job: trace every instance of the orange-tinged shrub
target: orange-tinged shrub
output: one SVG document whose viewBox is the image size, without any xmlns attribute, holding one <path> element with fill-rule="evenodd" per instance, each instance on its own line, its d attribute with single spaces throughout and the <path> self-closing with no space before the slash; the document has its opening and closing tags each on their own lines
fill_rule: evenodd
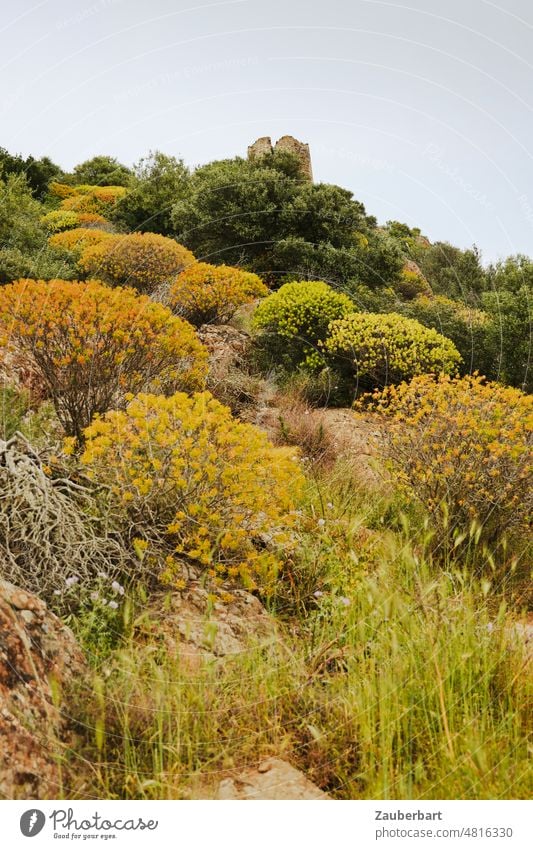
<svg viewBox="0 0 533 849">
<path fill-rule="evenodd" d="M 48 281 L 23 279 L 0 288 L 0 342 L 25 358 L 43 378 L 60 420 L 68 434 L 79 437 L 94 415 L 123 404 L 127 393 L 150 388 L 163 392 L 174 392 L 179 389 L 192 390 L 202 388 L 207 369 L 207 352 L 188 323 L 172 315 L 169 310 L 130 289 L 108 287 L 95 280 L 85 283 L 56 280 Z"/>
<path fill-rule="evenodd" d="M 533 427 L 533 398 L 517 389 L 488 382 L 478 376 L 458 378 L 441 376 L 437 381 L 426 374 L 396 387 L 391 386 L 375 397 L 376 407 L 389 418 L 384 444 L 386 452 L 400 475 L 400 480 L 414 498 L 419 500 L 430 513 L 439 532 L 438 540 L 459 544 L 464 536 L 473 533 L 492 545 L 508 531 L 527 532 L 533 505 L 531 452 Z"/>
<path fill-rule="evenodd" d="M 85 250 L 80 259 L 80 268 L 113 285 L 125 285 L 132 286 L 142 292 L 150 292 L 162 284 L 168 282 L 184 268 L 194 262 L 194 256 L 190 251 L 173 240 L 157 234 L 147 233 L 134 233 L 126 235 L 117 235 L 104 243 Z"/>
<path fill-rule="evenodd" d="M 74 187 L 67 187 L 74 190 L 62 195 L 63 199 L 60 205 L 62 209 L 80 213 L 99 214 L 105 213 L 112 206 L 121 198 L 125 195 L 127 191 L 125 187 L 119 186 L 98 186 L 83 185 Z M 58 194 L 58 190 L 54 193 Z"/>
<path fill-rule="evenodd" d="M 124 411 L 112 411 L 96 419 L 85 431 L 85 450 L 80 460 L 96 480 L 107 485 L 127 516 L 127 525 L 135 530 L 135 535 L 167 548 L 169 553 L 165 577 L 171 581 L 178 576 L 173 555 L 186 556 L 208 569 L 214 581 L 228 575 L 240 576 L 249 587 L 259 584 L 264 588 L 278 568 L 275 553 L 265 551 L 260 538 L 267 533 L 271 548 L 291 546 L 290 528 L 296 519 L 295 508 L 305 480 L 293 449 L 273 447 L 263 430 L 233 418 L 229 409 L 205 392 L 188 396 L 181 392 L 169 397 L 142 394 L 133 399 Z"/>
<path fill-rule="evenodd" d="M 49 243 L 51 247 L 62 251 L 69 251 L 77 257 L 87 248 L 97 245 L 111 238 L 112 234 L 103 230 L 92 228 L 77 227 L 73 229 L 64 231 L 56 234 L 49 238 Z"/>
<path fill-rule="evenodd" d="M 99 214 L 95 213 L 77 213 L 78 219 L 78 224 L 81 226 L 89 226 L 96 227 L 111 226 L 110 222 L 103 216 Z"/>
<path fill-rule="evenodd" d="M 170 305 L 173 311 L 198 326 L 207 323 L 224 323 L 234 315 L 238 308 L 268 294 L 268 289 L 257 275 L 238 268 L 225 265 L 216 266 L 206 263 L 198 262 L 192 264 L 179 274 L 170 289 Z"/>
</svg>

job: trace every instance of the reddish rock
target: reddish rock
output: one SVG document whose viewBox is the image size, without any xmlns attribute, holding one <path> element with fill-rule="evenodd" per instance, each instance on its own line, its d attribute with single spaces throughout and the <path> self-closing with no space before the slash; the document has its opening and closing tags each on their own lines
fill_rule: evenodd
<svg viewBox="0 0 533 849">
<path fill-rule="evenodd" d="M 57 758 L 61 751 L 61 744 L 67 734 L 66 723 L 54 701 L 53 694 L 65 681 L 83 671 L 84 659 L 71 631 L 54 615 L 50 613 L 43 601 L 5 581 L 0 581 L 0 796 L 4 798 L 57 798 L 60 791 L 60 780 Z"/>
</svg>

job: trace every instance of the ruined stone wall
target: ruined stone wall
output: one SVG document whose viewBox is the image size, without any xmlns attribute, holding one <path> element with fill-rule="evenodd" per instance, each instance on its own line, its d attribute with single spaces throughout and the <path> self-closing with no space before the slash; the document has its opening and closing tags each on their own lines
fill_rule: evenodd
<svg viewBox="0 0 533 849">
<path fill-rule="evenodd" d="M 296 155 L 300 162 L 302 175 L 307 179 L 312 182 L 313 178 L 309 145 L 300 141 L 289 135 L 285 135 L 278 140 L 274 147 L 270 137 L 261 137 L 248 147 L 248 159 L 256 159 L 276 151 L 285 151 Z"/>
<path fill-rule="evenodd" d="M 301 142 L 289 135 L 285 135 L 276 142 L 275 150 L 284 151 L 294 154 L 299 157 L 302 174 L 312 182 L 313 178 L 309 145 Z"/>
<path fill-rule="evenodd" d="M 270 137 L 259 137 L 253 144 L 248 147 L 248 160 L 256 159 L 273 152 L 272 142 Z"/>
</svg>

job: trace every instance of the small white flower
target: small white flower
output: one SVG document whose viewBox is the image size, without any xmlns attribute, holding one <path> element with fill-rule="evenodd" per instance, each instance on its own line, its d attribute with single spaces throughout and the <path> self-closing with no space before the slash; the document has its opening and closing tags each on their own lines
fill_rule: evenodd
<svg viewBox="0 0 533 849">
<path fill-rule="evenodd" d="M 66 586 L 69 588 L 78 583 L 80 579 L 76 576 L 71 576 L 65 580 Z"/>
<path fill-rule="evenodd" d="M 56 589 L 55 591 L 54 589 L 54 595 L 57 596 L 61 596 L 61 591 Z"/>
<path fill-rule="evenodd" d="M 99 598 L 99 593 L 95 591 L 90 594 L 90 599 L 93 601 L 97 601 Z"/>
<path fill-rule="evenodd" d="M 487 625 L 487 630 L 490 634 L 491 633 L 494 631 L 494 624 L 491 622 L 490 621 Z"/>
<path fill-rule="evenodd" d="M 314 595 L 315 598 L 320 598 L 325 594 L 321 591 L 317 590 L 318 591 L 315 591 L 313 595 Z"/>
<path fill-rule="evenodd" d="M 124 593 L 124 588 L 118 581 L 114 581 L 111 585 L 112 589 L 116 592 L 117 592 L 121 595 L 125 594 Z"/>
<path fill-rule="evenodd" d="M 98 577 L 103 579 L 107 579 L 109 576 L 106 572 L 102 571 L 100 571 L 96 574 L 98 574 Z"/>
<path fill-rule="evenodd" d="M 106 599 L 102 599 L 102 601 L 101 602 L 103 606 L 106 606 L 108 602 L 107 601 Z"/>
<path fill-rule="evenodd" d="M 118 607 L 118 603 L 115 601 L 111 600 L 110 602 L 109 600 L 108 606 L 112 609 L 117 609 Z"/>
<path fill-rule="evenodd" d="M 328 502 L 327 504 L 327 508 L 329 509 L 333 509 L 334 508 L 334 504 L 332 502 Z"/>
<path fill-rule="evenodd" d="M 317 523 L 319 527 L 324 527 L 326 523 L 325 519 L 323 518 L 319 518 L 321 519 L 318 519 Z"/>
<path fill-rule="evenodd" d="M 346 597 L 341 597 L 340 599 L 340 603 L 344 606 L 349 606 L 350 604 L 350 600 Z"/>
</svg>

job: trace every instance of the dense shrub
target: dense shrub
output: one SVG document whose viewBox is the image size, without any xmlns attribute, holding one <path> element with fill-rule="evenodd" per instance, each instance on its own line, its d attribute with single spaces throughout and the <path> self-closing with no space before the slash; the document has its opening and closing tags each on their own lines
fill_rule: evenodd
<svg viewBox="0 0 533 849">
<path fill-rule="evenodd" d="M 431 291 L 427 281 L 421 273 L 414 268 L 406 265 L 402 270 L 398 278 L 394 283 L 394 289 L 403 299 L 408 300 L 415 298 L 419 295 L 430 295 Z"/>
<path fill-rule="evenodd" d="M 75 166 L 71 179 L 75 184 L 87 184 L 103 186 L 128 186 L 132 177 L 132 172 L 114 157 L 103 155 L 98 155 Z"/>
<path fill-rule="evenodd" d="M 330 323 L 329 336 L 322 345 L 324 352 L 330 356 L 333 368 L 341 375 L 347 391 L 351 394 L 359 387 L 369 388 L 398 382 L 426 372 L 454 374 L 460 361 L 460 355 L 451 341 L 434 330 L 426 328 L 418 322 L 393 313 L 387 314 L 354 314 Z"/>
<path fill-rule="evenodd" d="M 125 195 L 127 190 L 122 186 L 109 186 L 81 185 L 75 187 L 74 192 L 65 197 L 60 204 L 63 210 L 85 213 L 105 214 L 114 206 L 117 201 Z"/>
<path fill-rule="evenodd" d="M 146 394 L 135 397 L 124 411 L 112 411 L 95 420 L 85 432 L 85 451 L 81 458 L 91 476 L 110 487 L 114 496 L 126 512 L 128 525 L 135 529 L 135 536 L 162 543 L 171 553 L 167 559 L 167 579 L 177 578 L 173 554 L 190 558 L 209 569 L 211 576 L 238 575 L 249 584 L 267 581 L 267 575 L 276 565 L 276 557 L 255 544 L 267 533 L 271 546 L 288 544 L 287 530 L 294 519 L 293 511 L 303 480 L 298 463 L 293 459 L 294 449 L 273 448 L 262 430 L 232 418 L 230 411 L 206 392 L 188 396 L 180 392 L 168 398 Z"/>
<path fill-rule="evenodd" d="M 186 193 L 190 173 L 182 161 L 155 150 L 134 165 L 134 174 L 130 183 L 130 191 L 117 201 L 111 212 L 111 219 L 121 228 L 128 231 L 147 231 L 168 235 L 172 235 L 171 211 L 174 204 Z"/>
<path fill-rule="evenodd" d="M 228 321 L 235 313 L 239 307 L 252 302 L 257 298 L 268 294 L 268 289 L 257 275 L 240 269 L 224 265 L 216 266 L 207 263 L 199 262 L 191 265 L 180 273 L 172 285 L 170 292 L 170 305 L 173 311 L 198 326 L 207 323 L 223 323 Z"/>
<path fill-rule="evenodd" d="M 42 221 L 46 228 L 52 232 L 58 232 L 79 226 L 79 217 L 77 213 L 71 210 L 57 209 L 49 212 L 43 216 Z"/>
<path fill-rule="evenodd" d="M 84 251 L 89 247 L 98 245 L 112 237 L 112 234 L 106 231 L 98 229 L 83 227 L 77 227 L 70 230 L 66 230 L 50 237 L 49 244 L 52 248 L 62 251 L 67 251 L 79 258 Z"/>
<path fill-rule="evenodd" d="M 132 289 L 110 288 L 96 281 L 83 283 L 54 280 L 49 282 L 25 279 L 0 289 L 0 342 L 28 359 L 43 378 L 59 418 L 67 433 L 79 437 L 94 414 L 122 404 L 126 393 L 153 386 L 164 392 L 202 387 L 206 369 L 207 352 L 197 339 L 191 326 L 145 296 L 139 296 Z"/>
<path fill-rule="evenodd" d="M 430 513 L 439 532 L 439 542 L 458 540 L 458 535 L 480 534 L 483 540 L 492 544 L 510 530 L 527 532 L 533 505 L 531 450 L 533 418 L 533 399 L 517 390 L 486 382 L 480 377 L 453 378 L 442 376 L 436 380 L 424 374 L 398 387 L 388 387 L 377 399 L 377 407 L 391 419 L 384 443 L 388 454 L 401 476 L 400 480 Z"/>
<path fill-rule="evenodd" d="M 318 351 L 319 343 L 326 338 L 330 323 L 355 311 L 356 307 L 349 297 L 333 289 L 322 281 L 287 283 L 260 303 L 253 317 L 253 326 L 259 332 L 258 345 L 274 362 L 288 369 L 292 369 L 299 366 L 313 366 L 324 361 Z"/>
<path fill-rule="evenodd" d="M 149 233 L 134 233 L 126 235 L 117 235 L 96 246 L 87 249 L 81 256 L 80 265 L 85 271 L 113 285 L 125 285 L 132 286 L 142 292 L 150 292 L 160 285 L 169 282 L 173 276 L 195 261 L 191 252 L 173 240 L 157 234 Z"/>
<path fill-rule="evenodd" d="M 422 296 L 415 299 L 401 309 L 403 314 L 418 321 L 427 327 L 432 328 L 452 340 L 462 357 L 461 369 L 463 373 L 471 373 L 477 371 L 492 378 L 496 355 L 495 347 L 492 342 L 491 321 L 487 313 L 444 296 L 427 297 Z"/>
</svg>

